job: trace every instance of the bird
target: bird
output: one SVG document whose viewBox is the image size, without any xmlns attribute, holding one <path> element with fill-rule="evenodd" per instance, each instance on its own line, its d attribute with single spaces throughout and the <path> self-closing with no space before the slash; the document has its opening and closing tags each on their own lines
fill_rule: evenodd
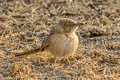
<svg viewBox="0 0 120 80">
<path fill-rule="evenodd" d="M 84 23 L 80 23 L 70 18 L 62 18 L 58 20 L 57 20 L 55 25 L 51 31 L 50 35 L 42 42 L 41 46 L 34 49 L 33 49 L 26 51 L 23 52 L 19 54 L 14 55 L 17 56 L 22 56 L 27 55 L 34 54 L 39 52 L 48 51 L 56 58 L 58 59 L 67 58 L 70 56 L 74 55 L 76 52 L 78 47 L 79 41 L 78 37 L 76 33 L 76 29 L 77 30 L 79 26 L 84 25 Z"/>
</svg>

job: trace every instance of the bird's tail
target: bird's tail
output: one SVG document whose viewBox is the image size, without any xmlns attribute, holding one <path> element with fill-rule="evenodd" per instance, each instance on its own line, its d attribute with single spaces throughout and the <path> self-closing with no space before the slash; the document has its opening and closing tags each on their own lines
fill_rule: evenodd
<svg viewBox="0 0 120 80">
<path fill-rule="evenodd" d="M 37 48 L 29 50 L 23 52 L 18 54 L 19 53 L 15 54 L 15 57 L 25 56 L 30 55 L 37 53 L 41 51 L 41 47 L 37 47 Z"/>
</svg>

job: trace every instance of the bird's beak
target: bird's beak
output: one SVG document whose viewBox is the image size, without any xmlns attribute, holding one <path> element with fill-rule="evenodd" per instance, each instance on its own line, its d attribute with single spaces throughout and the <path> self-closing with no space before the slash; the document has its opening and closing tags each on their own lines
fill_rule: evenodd
<svg viewBox="0 0 120 80">
<path fill-rule="evenodd" d="M 74 25 L 74 30 L 75 32 L 78 28 L 78 27 L 82 28 L 84 24 L 85 25 L 87 23 L 77 23 L 75 24 Z"/>
<path fill-rule="evenodd" d="M 83 25 L 87 24 L 85 23 L 79 23 L 81 22 L 75 24 L 76 28 L 77 27 L 83 28 Z"/>
<path fill-rule="evenodd" d="M 77 26 L 81 26 L 87 24 L 85 23 L 77 23 L 75 25 Z"/>
</svg>

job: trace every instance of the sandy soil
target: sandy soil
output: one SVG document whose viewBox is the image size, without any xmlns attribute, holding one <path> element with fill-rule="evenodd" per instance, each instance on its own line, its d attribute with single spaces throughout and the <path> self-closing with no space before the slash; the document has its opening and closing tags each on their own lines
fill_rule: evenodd
<svg viewBox="0 0 120 80">
<path fill-rule="evenodd" d="M 0 80 L 120 80 L 120 0 L 0 0 Z M 84 22 L 88 23 L 81 29 L 78 29 L 76 33 L 78 34 L 80 41 L 79 47 L 77 52 L 74 56 L 69 58 L 70 62 L 70 64 L 68 64 L 67 60 L 62 60 L 55 63 L 54 60 L 51 55 L 46 52 L 36 54 L 28 56 L 29 57 L 20 57 L 16 58 L 14 57 L 14 53 L 18 53 L 35 48 L 38 46 L 40 46 L 45 37 L 47 37 L 53 25 L 54 23 L 55 25 L 56 20 L 60 18 L 65 18 L 63 17 L 71 18 L 79 22 Z"/>
</svg>

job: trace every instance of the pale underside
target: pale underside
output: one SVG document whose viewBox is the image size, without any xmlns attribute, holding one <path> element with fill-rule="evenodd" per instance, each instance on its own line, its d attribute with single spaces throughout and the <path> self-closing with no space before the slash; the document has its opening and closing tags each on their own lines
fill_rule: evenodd
<svg viewBox="0 0 120 80">
<path fill-rule="evenodd" d="M 78 38 L 76 34 L 74 33 L 68 35 L 64 34 L 55 34 L 51 35 L 47 41 L 45 41 L 45 43 L 49 43 L 50 44 L 46 44 L 49 46 L 45 48 L 45 50 L 50 52 L 52 54 L 57 58 L 59 59 L 67 57 L 73 55 L 75 52 L 76 54 L 76 52 L 78 45 Z"/>
</svg>

